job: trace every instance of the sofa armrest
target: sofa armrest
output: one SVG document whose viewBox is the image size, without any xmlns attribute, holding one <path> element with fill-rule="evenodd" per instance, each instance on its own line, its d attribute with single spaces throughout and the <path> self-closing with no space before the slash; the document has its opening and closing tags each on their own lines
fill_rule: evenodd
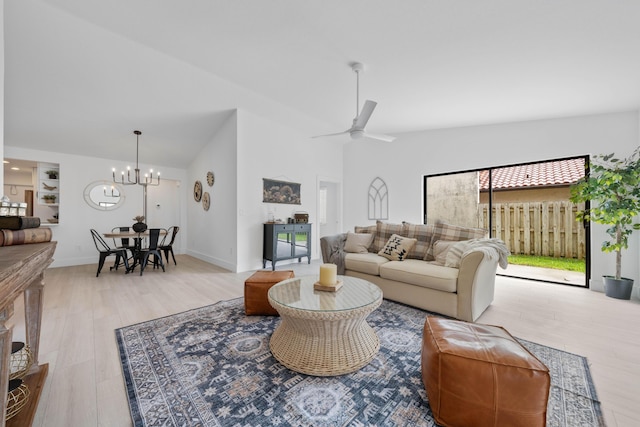
<svg viewBox="0 0 640 427">
<path fill-rule="evenodd" d="M 472 322 L 476 320 L 492 302 L 494 298 L 495 279 L 498 262 L 497 256 L 492 257 L 484 251 L 474 250 L 465 255 L 461 260 L 460 264 L 457 284 L 458 304 L 457 310 L 459 319 Z"/>
<path fill-rule="evenodd" d="M 338 234 L 329 236 L 325 236 L 320 239 L 320 245 L 323 261 L 325 263 L 332 263 L 337 265 L 337 273 L 341 275 L 345 273 L 345 268 L 344 257 L 345 259 L 344 246 L 346 241 L 347 233 Z"/>
</svg>

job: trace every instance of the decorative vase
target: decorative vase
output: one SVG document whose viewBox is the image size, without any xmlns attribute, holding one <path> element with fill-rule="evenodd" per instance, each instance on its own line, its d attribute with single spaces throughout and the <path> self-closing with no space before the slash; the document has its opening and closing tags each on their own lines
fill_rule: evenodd
<svg viewBox="0 0 640 427">
<path fill-rule="evenodd" d="M 134 232 L 141 233 L 147 230 L 147 226 L 145 223 L 141 222 L 137 222 L 132 225 L 132 230 L 133 228 Z"/>
<path fill-rule="evenodd" d="M 626 278 L 616 279 L 612 276 L 603 276 L 603 281 L 605 289 L 605 294 L 610 297 L 620 299 L 629 300 L 633 289 L 634 280 Z"/>
</svg>

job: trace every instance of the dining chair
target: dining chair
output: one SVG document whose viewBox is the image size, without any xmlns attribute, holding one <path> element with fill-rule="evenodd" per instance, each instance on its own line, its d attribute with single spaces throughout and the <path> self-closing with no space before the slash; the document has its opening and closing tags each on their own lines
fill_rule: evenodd
<svg viewBox="0 0 640 427">
<path fill-rule="evenodd" d="M 105 260 L 108 256 L 115 255 L 117 260 L 112 268 L 117 269 L 120 264 L 121 258 L 128 274 L 129 268 L 127 250 L 123 248 L 111 248 L 98 232 L 94 229 L 91 229 L 91 234 L 95 245 L 100 255 L 99 258 L 99 262 L 96 277 L 98 277 L 104 265 Z"/>
<path fill-rule="evenodd" d="M 129 237 L 113 237 L 114 247 L 117 249 L 124 249 L 130 252 L 131 254 L 127 259 L 132 259 L 135 254 L 135 245 Z M 121 232 L 129 232 L 131 227 L 125 226 L 121 227 L 115 227 L 112 229 L 112 233 Z"/>
<path fill-rule="evenodd" d="M 158 243 L 161 229 L 157 228 L 152 228 L 148 230 L 149 234 L 148 239 L 149 242 L 148 247 L 140 249 L 137 255 L 140 266 L 140 275 L 143 275 L 143 272 L 148 263 L 149 258 L 152 254 L 154 256 L 153 265 L 155 269 L 159 265 L 162 269 L 164 273 L 165 267 L 162 258 Z"/>
<path fill-rule="evenodd" d="M 177 265 L 172 246 L 174 244 L 176 236 L 180 228 L 179 226 L 171 226 L 167 231 L 167 233 L 164 238 L 160 245 L 159 249 L 164 252 L 168 264 L 169 262 L 169 253 L 170 253 L 174 262 L 174 265 Z M 165 240 L 170 237 L 170 240 L 168 244 L 165 244 Z"/>
<path fill-rule="evenodd" d="M 113 239 L 114 243 L 114 247 L 118 248 L 122 248 L 133 251 L 134 247 L 129 237 L 114 237 Z M 123 227 L 115 227 L 112 229 L 112 233 L 121 232 L 129 232 L 131 227 L 125 226 Z"/>
</svg>

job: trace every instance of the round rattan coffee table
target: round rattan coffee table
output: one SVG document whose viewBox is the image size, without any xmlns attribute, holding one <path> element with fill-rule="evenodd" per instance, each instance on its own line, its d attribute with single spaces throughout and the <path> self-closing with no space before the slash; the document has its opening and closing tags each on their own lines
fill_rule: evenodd
<svg viewBox="0 0 640 427">
<path fill-rule="evenodd" d="M 368 364 L 376 355 L 380 347 L 379 337 L 366 321 L 366 317 L 382 303 L 382 291 L 375 285 L 365 280 L 346 276 L 338 276 L 338 280 L 343 280 L 343 285 L 337 292 L 316 291 L 313 286 L 319 276 L 306 276 L 286 280 L 271 287 L 268 293 L 269 302 L 281 315 L 281 322 L 272 335 L 270 342 L 271 351 L 275 358 L 288 368 L 297 372 L 318 376 L 334 376 L 353 372 Z"/>
</svg>

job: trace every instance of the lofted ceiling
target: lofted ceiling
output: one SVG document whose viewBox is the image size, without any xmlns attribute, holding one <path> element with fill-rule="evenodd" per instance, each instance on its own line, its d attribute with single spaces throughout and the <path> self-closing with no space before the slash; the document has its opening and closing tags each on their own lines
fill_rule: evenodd
<svg viewBox="0 0 640 427">
<path fill-rule="evenodd" d="M 356 60 L 367 67 L 360 79 L 361 102 L 371 98 L 379 103 L 367 127 L 370 132 L 392 134 L 421 130 L 633 110 L 638 109 L 640 101 L 640 5 L 637 0 L 480 0 L 401 0 L 325 0 L 321 1 L 279 0 L 18 0 L 4 2 L 5 82 L 5 145 L 125 160 L 131 160 L 135 144 L 134 129 L 141 129 L 140 156 L 147 163 L 185 168 L 236 107 L 294 128 L 304 136 L 347 130 L 355 114 L 355 76 L 348 65 Z"/>
</svg>

